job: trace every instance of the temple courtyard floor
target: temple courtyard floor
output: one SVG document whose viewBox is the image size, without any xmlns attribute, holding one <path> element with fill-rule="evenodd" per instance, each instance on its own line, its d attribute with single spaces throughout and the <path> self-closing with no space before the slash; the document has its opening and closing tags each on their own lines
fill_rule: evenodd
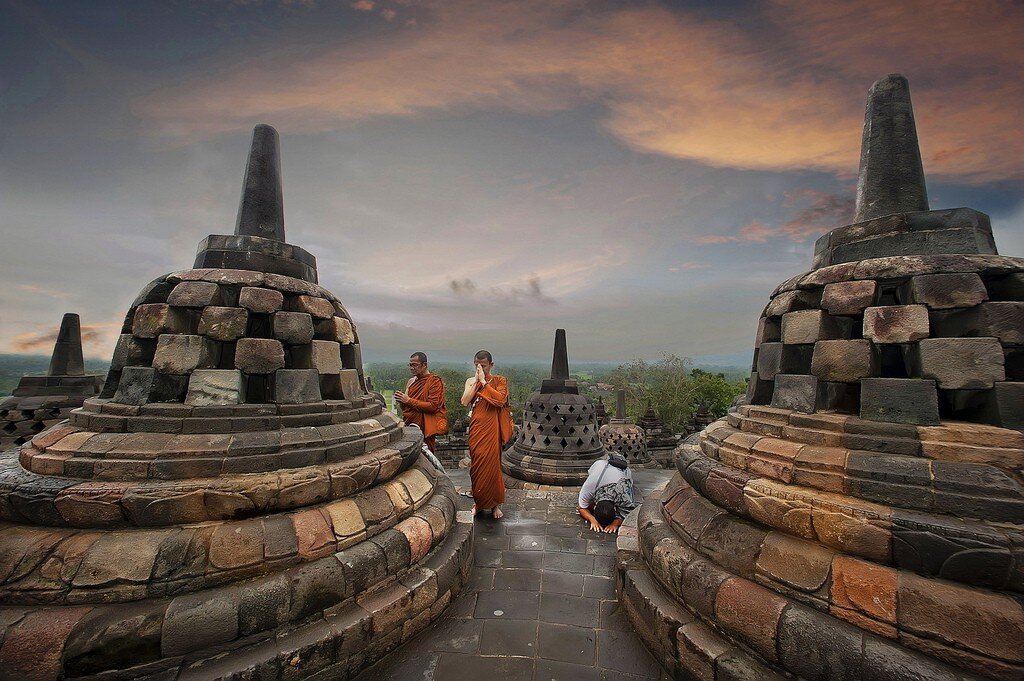
<svg viewBox="0 0 1024 681">
<path fill-rule="evenodd" d="M 482 514 L 475 523 L 473 580 L 443 616 L 416 637 L 356 678 L 360 681 L 409 680 L 438 681 L 501 680 L 570 681 L 634 681 L 669 678 L 641 643 L 616 600 L 614 576 L 616 535 L 595 533 L 577 515 L 575 493 L 509 490 L 501 521 Z M 639 494 L 661 491 L 675 470 L 635 470 L 634 475 Z M 460 492 L 470 490 L 468 470 L 448 471 Z M 470 499 L 463 497 L 465 511 L 471 507 Z"/>
</svg>

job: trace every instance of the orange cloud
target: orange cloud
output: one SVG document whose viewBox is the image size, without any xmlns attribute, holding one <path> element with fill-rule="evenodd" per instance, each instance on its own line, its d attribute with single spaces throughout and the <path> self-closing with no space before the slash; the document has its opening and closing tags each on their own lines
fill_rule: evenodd
<svg viewBox="0 0 1024 681">
<path fill-rule="evenodd" d="M 28 332 L 15 335 L 11 340 L 11 346 L 17 352 L 27 352 L 40 350 L 51 351 L 59 331 L 59 326 L 47 330 L 39 332 Z M 83 347 L 91 346 L 96 347 L 105 344 L 108 328 L 111 324 L 103 325 L 81 325 L 81 338 Z"/>
<path fill-rule="evenodd" d="M 595 101 L 605 105 L 602 125 L 621 142 L 637 150 L 721 166 L 756 169 L 812 168 L 849 174 L 856 170 L 864 95 L 872 80 L 897 70 L 911 78 L 927 173 L 975 182 L 1024 177 L 1024 137 L 1018 133 L 1018 115 L 1024 104 L 1024 54 L 1018 37 L 1024 34 L 1024 15 L 1011 0 L 980 0 L 971 3 L 873 0 L 815 3 L 775 0 L 761 7 L 764 15 L 751 29 L 657 6 L 624 5 L 608 11 L 593 11 L 584 0 L 527 0 L 513 10 L 501 3 L 427 0 L 416 8 L 425 14 L 414 30 L 397 24 L 387 35 L 327 48 L 309 59 L 268 54 L 265 63 L 251 63 L 156 93 L 136 103 L 136 110 L 157 133 L 193 137 L 249 128 L 255 120 L 269 120 L 290 131 L 319 131 L 382 116 L 413 117 L 476 109 L 533 112 L 556 111 Z"/>
<path fill-rule="evenodd" d="M 791 208 L 803 204 L 792 218 L 780 224 L 771 225 L 759 220 L 754 220 L 739 229 L 736 234 L 728 235 L 716 234 L 699 236 L 695 240 L 701 244 L 717 244 L 741 242 L 763 243 L 776 238 L 784 238 L 796 243 L 803 243 L 817 238 L 831 229 L 849 223 L 854 215 L 855 201 L 852 196 L 839 196 L 807 188 L 802 190 L 786 193 L 784 205 Z"/>
</svg>

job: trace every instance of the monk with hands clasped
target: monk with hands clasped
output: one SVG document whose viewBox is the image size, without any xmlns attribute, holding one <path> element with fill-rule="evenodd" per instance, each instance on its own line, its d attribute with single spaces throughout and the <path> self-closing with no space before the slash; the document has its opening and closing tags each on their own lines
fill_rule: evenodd
<svg viewBox="0 0 1024 681">
<path fill-rule="evenodd" d="M 481 349 L 474 357 L 475 375 L 466 381 L 461 403 L 465 406 L 472 406 L 469 430 L 470 474 L 474 501 L 473 514 L 481 510 L 492 510 L 494 519 L 499 519 L 503 516 L 500 506 L 505 500 L 505 488 L 501 468 L 501 453 L 503 444 L 511 437 L 511 416 L 508 404 L 508 386 L 506 377 L 490 373 L 493 367 L 493 359 L 490 352 Z"/>
<path fill-rule="evenodd" d="M 416 352 L 410 356 L 409 365 L 411 377 L 407 382 L 405 391 L 395 391 L 394 399 L 402 405 L 403 419 L 406 425 L 417 425 L 424 433 L 424 443 L 432 453 L 436 453 L 436 436 L 446 434 L 448 430 L 447 413 L 444 397 L 445 387 L 442 379 L 429 371 L 426 353 Z"/>
</svg>

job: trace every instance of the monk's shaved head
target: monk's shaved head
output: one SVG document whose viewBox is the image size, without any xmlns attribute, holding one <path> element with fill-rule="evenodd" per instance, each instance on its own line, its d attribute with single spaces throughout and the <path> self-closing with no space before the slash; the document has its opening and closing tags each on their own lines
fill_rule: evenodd
<svg viewBox="0 0 1024 681">
<path fill-rule="evenodd" d="M 474 356 L 474 360 L 485 360 L 489 362 L 493 363 L 493 359 L 491 353 L 485 350 L 479 350 Z"/>
<path fill-rule="evenodd" d="M 410 359 L 413 359 L 421 363 L 426 364 L 427 362 L 427 355 L 421 351 L 417 351 L 410 355 Z"/>
</svg>

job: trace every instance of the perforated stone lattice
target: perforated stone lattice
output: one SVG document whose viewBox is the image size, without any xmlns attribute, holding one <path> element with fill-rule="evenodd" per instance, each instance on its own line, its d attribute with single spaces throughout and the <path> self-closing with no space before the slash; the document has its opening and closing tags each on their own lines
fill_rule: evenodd
<svg viewBox="0 0 1024 681">
<path fill-rule="evenodd" d="M 564 452 L 586 451 L 599 448 L 601 444 L 597 429 L 593 404 L 586 402 L 562 404 L 540 399 L 525 402 L 523 425 L 517 438 L 517 443 L 532 449 L 558 449 Z"/>
<path fill-rule="evenodd" d="M 632 463 L 646 463 L 649 459 L 644 429 L 632 423 L 617 423 L 613 422 L 601 427 L 599 435 L 605 447 L 610 451 L 620 453 Z"/>
</svg>

